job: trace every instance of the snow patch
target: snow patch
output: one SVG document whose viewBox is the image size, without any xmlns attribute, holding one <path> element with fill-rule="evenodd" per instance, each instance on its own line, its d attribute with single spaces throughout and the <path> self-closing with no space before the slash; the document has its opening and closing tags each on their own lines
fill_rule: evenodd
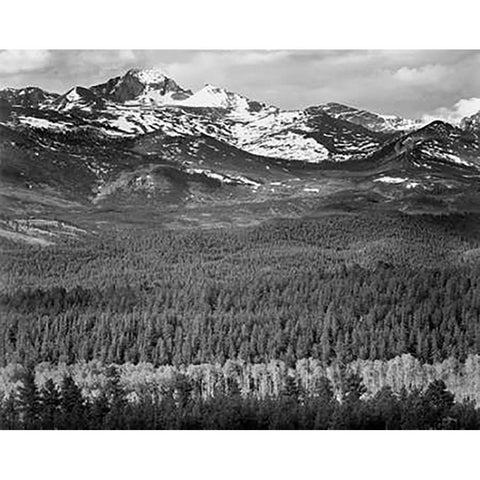
<svg viewBox="0 0 480 480">
<path fill-rule="evenodd" d="M 246 151 L 253 154 L 283 159 L 305 161 L 313 163 L 317 163 L 326 160 L 329 156 L 329 150 L 311 138 L 290 131 L 277 133 L 276 135 L 266 136 L 254 142 L 242 144 L 242 148 Z"/>
<path fill-rule="evenodd" d="M 20 123 L 36 128 L 58 130 L 62 130 L 64 131 L 74 126 L 72 124 L 64 122 L 52 122 L 48 120 L 40 118 L 32 117 L 19 116 L 18 119 Z"/>
<path fill-rule="evenodd" d="M 467 166 L 475 166 L 474 163 L 463 159 L 457 155 L 447 152 L 435 146 L 430 147 L 423 147 L 422 149 L 423 153 L 429 156 L 432 156 L 438 159 L 445 160 L 457 164 Z"/>
<path fill-rule="evenodd" d="M 392 184 L 398 184 L 406 182 L 408 180 L 407 178 L 395 177 L 384 176 L 374 180 L 374 182 L 380 182 Z"/>
<path fill-rule="evenodd" d="M 149 69 L 137 70 L 132 71 L 132 75 L 136 77 L 139 81 L 145 84 L 152 84 L 161 83 L 165 81 L 167 77 L 158 69 L 151 68 L 153 69 Z"/>
<path fill-rule="evenodd" d="M 204 87 L 187 99 L 177 103 L 184 106 L 197 107 L 223 108 L 237 110 L 249 110 L 249 103 L 246 98 L 238 94 L 230 92 L 224 89 L 207 84 Z"/>
</svg>

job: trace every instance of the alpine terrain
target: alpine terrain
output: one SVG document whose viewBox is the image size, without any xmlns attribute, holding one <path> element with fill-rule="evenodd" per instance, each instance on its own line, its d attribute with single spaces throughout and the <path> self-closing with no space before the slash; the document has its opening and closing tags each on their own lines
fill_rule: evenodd
<svg viewBox="0 0 480 480">
<path fill-rule="evenodd" d="M 92 86 L 73 85 L 68 91 L 55 93 L 33 87 L 0 89 L 0 428 L 480 428 L 480 373 L 480 111 L 454 124 L 408 119 L 332 102 L 289 111 L 209 83 L 194 92 L 158 69 L 132 69 Z"/>
</svg>

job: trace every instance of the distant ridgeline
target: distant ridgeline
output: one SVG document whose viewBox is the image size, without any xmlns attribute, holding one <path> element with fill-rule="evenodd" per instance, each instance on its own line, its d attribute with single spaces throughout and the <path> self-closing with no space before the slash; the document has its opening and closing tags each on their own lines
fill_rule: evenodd
<svg viewBox="0 0 480 480">
<path fill-rule="evenodd" d="M 317 376 L 327 376 L 336 390 L 336 370 L 359 372 L 371 393 L 388 384 L 396 391 L 426 386 L 434 379 L 442 379 L 458 398 L 480 398 L 480 282 L 478 218 L 474 216 L 420 217 L 401 215 L 342 215 L 309 220 L 284 220 L 244 229 L 197 231 L 173 231 L 136 228 L 44 248 L 5 243 L 1 259 L 3 278 L 1 289 L 0 364 L 68 364 L 74 372 L 85 368 L 85 375 L 75 377 L 86 390 L 103 377 L 88 361 L 121 365 L 122 380 L 132 386 L 146 378 L 156 381 L 180 371 L 197 380 L 203 395 L 213 390 L 216 380 L 230 378 L 229 368 L 238 373 L 238 389 L 262 396 L 277 393 L 291 375 L 308 390 Z M 15 382 L 14 366 L 3 371 L 3 390 L 8 391 Z M 63 366 L 52 366 L 43 373 L 59 379 Z"/>
</svg>

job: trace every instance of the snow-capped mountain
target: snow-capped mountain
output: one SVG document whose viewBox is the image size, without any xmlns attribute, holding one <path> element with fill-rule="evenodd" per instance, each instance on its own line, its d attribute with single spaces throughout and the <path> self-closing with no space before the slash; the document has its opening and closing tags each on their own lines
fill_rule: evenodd
<svg viewBox="0 0 480 480">
<path fill-rule="evenodd" d="M 440 194 L 463 191 L 480 181 L 480 139 L 471 133 L 449 124 L 441 121 L 435 121 L 422 128 L 393 139 L 387 142 L 370 156 L 356 162 L 346 162 L 345 168 L 370 173 L 373 182 L 391 190 L 392 188 L 405 190 L 411 193 L 421 193 L 427 191 L 433 191 Z"/>
<path fill-rule="evenodd" d="M 250 100 L 243 96 L 219 87 L 208 84 L 188 98 L 177 103 L 184 106 L 211 108 L 218 108 L 227 109 L 236 114 L 242 114 L 256 113 L 267 108 L 265 104 L 255 101 Z M 269 107 L 268 110 L 278 110 L 274 107 Z"/>
<path fill-rule="evenodd" d="M 131 69 L 124 74 L 89 88 L 77 87 L 54 99 L 48 98 L 40 104 L 43 118 L 37 119 L 34 112 L 17 117 L 20 123 L 31 126 L 35 125 L 58 130 L 70 130 L 73 120 L 74 128 L 94 128 L 102 135 L 133 137 L 159 131 L 168 136 L 208 136 L 229 144 L 250 154 L 285 160 L 318 163 L 324 161 L 341 161 L 364 158 L 370 155 L 384 143 L 388 136 L 420 128 L 420 122 L 389 115 L 381 115 L 334 102 L 303 110 L 285 111 L 248 98 L 240 94 L 208 84 L 195 93 L 180 86 L 160 70 L 152 69 L 147 70 Z M 64 121 L 49 121 L 48 111 L 60 112 L 68 116 Z M 75 119 L 70 118 L 75 112 Z"/>
<path fill-rule="evenodd" d="M 143 70 L 133 69 L 100 85 L 88 88 L 76 87 L 55 99 L 44 102 L 41 106 L 43 118 L 37 119 L 34 112 L 18 117 L 20 122 L 27 125 L 66 131 L 71 128 L 71 114 L 75 114 L 74 124 L 79 128 L 91 127 L 106 135 L 130 137 L 160 131 L 169 136 L 193 136 L 206 135 L 229 144 L 251 154 L 281 159 L 317 163 L 325 160 L 334 161 L 343 161 L 357 156 L 362 157 L 368 154 L 381 143 L 383 137 L 377 133 L 350 122 L 334 118 L 317 108 L 293 111 L 284 111 L 219 87 L 207 85 L 193 94 L 157 70 Z M 68 116 L 64 122 L 48 120 L 48 111 L 60 112 Z"/>
<path fill-rule="evenodd" d="M 65 94 L 52 99 L 52 95 L 41 95 L 37 92 L 43 117 L 39 120 L 34 112 L 18 116 L 19 122 L 29 126 L 41 124 L 43 128 L 70 129 L 72 123 L 71 114 L 75 112 L 74 126 L 95 128 L 103 135 L 131 137 L 159 131 L 168 136 L 197 136 L 206 135 L 241 149 L 247 153 L 281 159 L 317 163 L 324 161 L 342 161 L 369 156 L 391 135 L 419 128 L 420 122 L 389 115 L 382 115 L 335 103 L 331 103 L 301 110 L 287 111 L 253 100 L 234 92 L 207 84 L 195 93 L 183 88 L 159 70 L 130 69 L 125 74 L 89 88 L 75 87 Z M 63 123 L 58 118 L 52 123 L 48 117 L 48 111 L 60 112 L 68 116 Z"/>
<path fill-rule="evenodd" d="M 424 124 L 419 120 L 406 119 L 393 115 L 383 115 L 341 104 L 333 102 L 317 107 L 332 117 L 348 121 L 362 126 L 370 130 L 378 132 L 410 131 L 420 127 Z"/>
<path fill-rule="evenodd" d="M 289 160 L 296 160 L 317 163 L 325 160 L 336 161 L 343 161 L 356 156 L 361 157 L 370 153 L 381 144 L 383 138 L 380 134 L 368 130 L 354 124 L 333 118 L 316 109 L 308 109 L 304 111 L 268 111 L 246 122 L 238 122 L 233 127 L 237 146 L 251 153 Z"/>
<path fill-rule="evenodd" d="M 92 92 L 109 100 L 121 103 L 135 103 L 151 105 L 163 105 L 186 99 L 192 95 L 192 92 L 181 87 L 173 80 L 165 75 L 159 70 L 153 69 L 131 69 L 123 75 L 109 80 L 105 83 L 97 85 L 91 87 Z"/>
<path fill-rule="evenodd" d="M 460 128 L 439 121 L 422 127 L 416 122 L 332 103 L 300 110 L 282 110 L 219 87 L 207 85 L 193 94 L 159 71 L 133 69 L 100 85 L 88 88 L 77 86 L 62 95 L 46 94 L 30 89 L 21 89 L 31 96 L 8 89 L 9 95 L 0 95 L 0 117 L 1 187 L 13 211 L 21 210 L 30 201 L 46 206 L 75 204 L 79 208 L 152 208 L 161 213 L 167 206 L 195 208 L 199 205 L 231 205 L 237 202 L 281 202 L 274 209 L 278 214 L 301 211 L 322 195 L 353 195 L 370 190 L 388 202 L 413 195 L 435 195 L 436 189 L 457 195 L 480 181 L 480 140 L 477 115 L 465 120 Z"/>
</svg>

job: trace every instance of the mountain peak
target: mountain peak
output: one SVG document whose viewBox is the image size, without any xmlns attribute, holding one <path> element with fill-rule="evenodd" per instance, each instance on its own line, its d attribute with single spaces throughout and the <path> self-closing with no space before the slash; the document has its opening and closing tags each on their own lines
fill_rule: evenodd
<svg viewBox="0 0 480 480">
<path fill-rule="evenodd" d="M 210 83 L 205 83 L 201 90 L 213 91 L 218 92 L 223 92 L 232 94 L 233 93 L 222 87 L 217 86 Z"/>
<path fill-rule="evenodd" d="M 92 109 L 102 108 L 104 105 L 104 101 L 99 97 L 90 89 L 80 86 L 75 86 L 52 102 L 54 109 L 61 111 L 79 110 L 88 111 Z"/>
<path fill-rule="evenodd" d="M 154 68 L 144 69 L 136 68 L 132 68 L 126 72 L 125 76 L 130 76 L 134 77 L 144 84 L 149 85 L 162 83 L 169 79 L 160 69 Z"/>
<path fill-rule="evenodd" d="M 233 111 L 237 113 L 245 113 L 258 112 L 267 106 L 263 103 L 253 101 L 244 96 L 221 87 L 207 83 L 199 90 L 181 104 L 188 106 L 210 108 L 220 108 Z"/>
<path fill-rule="evenodd" d="M 91 90 L 81 86 L 76 86 L 72 88 L 63 96 L 70 101 L 75 101 L 87 98 L 90 99 L 94 98 L 95 96 Z"/>
<path fill-rule="evenodd" d="M 181 87 L 172 79 L 166 76 L 163 72 L 158 69 L 141 69 L 135 68 L 127 71 L 124 75 L 113 78 L 102 84 L 92 86 L 91 90 L 96 94 L 110 100 L 121 103 L 128 102 L 133 102 L 143 104 L 163 105 L 186 99 L 193 93 Z"/>
<path fill-rule="evenodd" d="M 38 87 L 31 86 L 20 88 L 7 88 L 0 91 L 0 97 L 5 98 L 12 105 L 17 105 L 25 107 L 35 108 L 45 103 L 53 100 L 59 96 L 58 94 L 48 92 Z"/>
</svg>

